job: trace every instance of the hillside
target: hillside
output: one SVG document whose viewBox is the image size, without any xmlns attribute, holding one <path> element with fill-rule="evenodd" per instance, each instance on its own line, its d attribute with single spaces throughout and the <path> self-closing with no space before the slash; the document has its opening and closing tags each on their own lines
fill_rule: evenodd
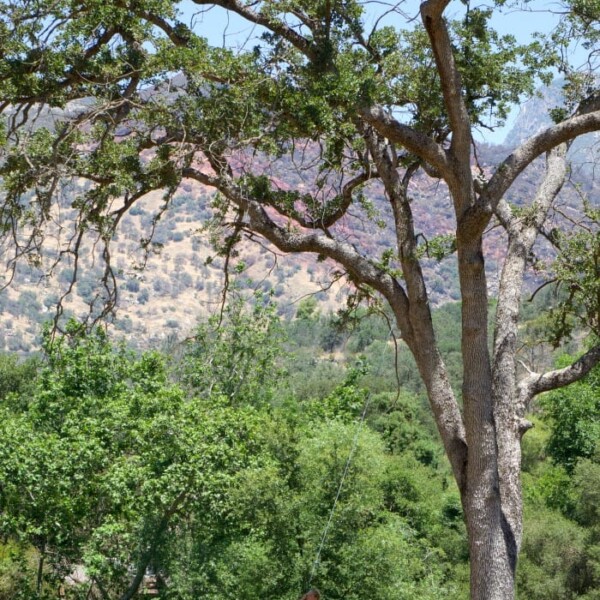
<svg viewBox="0 0 600 600">
<path fill-rule="evenodd" d="M 210 230 L 212 191 L 196 183 L 185 183 L 156 225 L 153 237 L 157 251 L 148 256 L 143 269 L 144 256 L 140 250 L 140 241 L 151 236 L 154 218 L 163 203 L 161 193 L 153 193 L 139 201 L 121 223 L 111 248 L 119 294 L 114 328 L 127 334 L 143 347 L 164 343 L 168 339 L 185 337 L 200 317 L 215 312 L 221 303 L 225 279 L 223 271 L 224 258 L 216 254 L 209 241 L 216 233 Z M 333 311 L 344 303 L 353 286 L 344 278 L 338 280 L 336 265 L 327 260 L 322 262 L 307 255 L 285 256 L 265 243 L 241 242 L 230 267 L 232 273 L 237 265 L 236 285 L 272 291 L 283 314 L 294 315 L 298 300 L 315 293 L 324 311 Z M 12 284 L 0 294 L 0 349 L 28 353 L 37 347 L 42 323 L 53 317 L 58 298 L 66 292 L 73 269 L 73 259 L 67 255 L 49 277 L 45 267 L 19 264 Z M 370 206 L 357 205 L 352 215 L 336 226 L 348 241 L 371 256 L 384 256 L 386 250 L 395 248 L 391 211 L 380 186 L 366 186 L 365 197 Z M 414 178 L 410 188 L 416 227 L 424 244 L 435 235 L 450 234 L 454 229 L 454 216 L 445 184 L 421 174 Z M 558 84 L 526 103 L 504 145 L 498 146 L 482 144 L 478 149 L 478 160 L 485 171 L 508 154 L 513 146 L 546 125 L 548 109 L 557 104 L 560 88 Z M 600 194 L 590 165 L 595 155 L 595 138 L 587 135 L 571 150 L 574 165 L 571 181 L 563 192 L 560 208 L 562 215 L 574 216 L 580 206 L 582 193 L 597 204 Z M 89 311 L 88 305 L 101 288 L 102 259 L 97 250 L 88 248 L 79 267 L 76 287 L 65 300 L 66 315 L 82 316 Z M 439 263 L 433 259 L 425 263 L 425 271 L 432 303 L 437 306 L 459 298 L 456 267 L 452 256 Z M 516 181 L 508 194 L 508 200 L 518 206 L 530 201 L 544 165 L 539 161 Z M 493 228 L 486 237 L 487 264 L 490 292 L 495 294 L 503 250 L 502 233 Z M 306 190 L 304 179 L 289 163 L 264 163 L 264 170 L 274 178 L 282 189 Z M 62 217 L 77 214 L 70 207 L 71 197 L 65 194 Z M 550 257 L 550 249 L 542 241 L 536 251 L 542 259 Z M 60 250 L 61 231 L 57 231 L 53 252 Z M 535 276 L 530 277 L 530 287 L 536 286 Z"/>
</svg>

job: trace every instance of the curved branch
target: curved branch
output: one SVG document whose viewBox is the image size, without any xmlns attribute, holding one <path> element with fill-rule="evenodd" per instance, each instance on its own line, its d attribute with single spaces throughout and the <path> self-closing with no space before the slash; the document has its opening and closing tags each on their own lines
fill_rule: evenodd
<svg viewBox="0 0 600 600">
<path fill-rule="evenodd" d="M 143 10 L 138 13 L 141 17 L 159 28 L 169 39 L 175 46 L 184 46 L 189 43 L 192 33 L 187 26 L 177 22 L 176 26 L 172 26 L 168 21 L 159 15 L 150 12 L 145 10 Z"/>
<path fill-rule="evenodd" d="M 567 386 L 581 379 L 586 375 L 598 364 L 600 364 L 600 343 L 588 351 L 571 365 L 562 369 L 555 370 L 542 374 L 532 373 L 520 384 L 522 401 L 529 402 L 533 397 L 541 393 Z"/>
<path fill-rule="evenodd" d="M 320 232 L 315 231 L 305 232 L 278 226 L 266 212 L 261 202 L 247 197 L 230 180 L 222 171 L 220 178 L 204 174 L 196 169 L 187 168 L 182 170 L 182 175 L 216 188 L 235 204 L 246 212 L 250 219 L 250 229 L 264 237 L 282 251 L 288 253 L 311 252 L 331 258 L 338 262 L 357 280 L 372 287 L 383 295 L 405 320 L 400 325 L 404 335 L 411 336 L 412 330 L 408 317 L 408 299 L 402 287 L 394 278 L 361 255 L 351 244 L 334 239 Z"/>
<path fill-rule="evenodd" d="M 443 12 L 449 3 L 449 0 L 428 0 L 421 5 L 421 14 L 422 20 L 429 37 L 441 83 L 444 101 L 452 131 L 451 150 L 455 157 L 460 157 L 468 162 L 470 154 L 471 135 L 470 118 L 463 98 L 461 78 L 455 63 L 453 50 L 445 21 L 443 17 Z"/>
<path fill-rule="evenodd" d="M 182 170 L 182 177 L 185 178 L 193 179 L 207 186 L 218 188 L 219 180 L 217 177 L 204 173 L 192 167 L 187 167 Z"/>
<path fill-rule="evenodd" d="M 290 253 L 311 252 L 329 257 L 340 263 L 354 279 L 372 287 L 383 295 L 402 316 L 400 326 L 404 335 L 412 336 L 412 328 L 408 319 L 408 299 L 402 287 L 394 278 L 361 255 L 351 244 L 333 239 L 319 232 L 303 232 L 291 230 L 278 226 L 268 215 L 264 209 L 257 201 L 246 200 L 245 204 L 250 220 L 250 228 L 264 237 L 284 252 Z"/>
<path fill-rule="evenodd" d="M 600 130 L 600 107 L 595 101 L 589 105 L 597 109 L 593 113 L 579 114 L 551 127 L 540 133 L 531 137 L 515 150 L 497 167 L 495 172 L 483 189 L 476 204 L 466 211 L 460 220 L 460 227 L 474 236 L 482 234 L 505 194 L 518 176 L 522 172 L 536 159 L 545 153 L 584 134 Z M 586 110 L 589 106 L 582 105 Z"/>
<path fill-rule="evenodd" d="M 369 180 L 378 177 L 376 170 L 361 173 L 348 181 L 344 184 L 340 194 L 322 205 L 322 215 L 316 215 L 312 214 L 306 215 L 294 208 L 286 208 L 285 204 L 289 202 L 289 193 L 279 191 L 271 191 L 264 197 L 259 198 L 262 205 L 269 206 L 277 211 L 282 217 L 291 218 L 300 226 L 307 229 L 319 229 L 325 231 L 345 216 L 353 200 L 353 191 Z M 308 194 L 304 195 L 298 194 L 297 199 L 306 203 L 313 198 Z M 337 204 L 333 209 L 328 207 Z M 282 202 L 277 201 L 281 198 Z"/>
<path fill-rule="evenodd" d="M 311 60 L 317 59 L 317 54 L 311 44 L 307 39 L 279 20 L 269 18 L 251 9 L 238 0 L 193 0 L 194 4 L 199 5 L 216 5 L 233 12 L 239 15 L 251 23 L 262 26 L 285 39 Z"/>
<path fill-rule="evenodd" d="M 369 172 L 363 172 L 353 178 L 344 184 L 341 195 L 339 197 L 341 201 L 338 208 L 318 221 L 315 225 L 325 229 L 330 227 L 336 223 L 341 218 L 345 215 L 353 200 L 353 193 L 355 189 L 371 179 L 378 177 L 377 173 L 374 169 Z"/>
<path fill-rule="evenodd" d="M 359 113 L 363 120 L 372 126 L 383 136 L 391 142 L 402 146 L 429 164 L 445 178 L 451 176 L 450 164 L 445 150 L 428 136 L 406 125 L 399 122 L 382 107 L 378 105 L 361 108 Z"/>
<path fill-rule="evenodd" d="M 489 214 L 493 211 L 500 200 L 521 172 L 538 157 L 563 143 L 567 142 L 581 135 L 600 130 L 600 110 L 598 109 L 593 112 L 583 114 L 579 114 L 553 126 L 538 134 L 531 137 L 509 155 L 498 167 L 481 194 L 479 205 Z"/>
</svg>

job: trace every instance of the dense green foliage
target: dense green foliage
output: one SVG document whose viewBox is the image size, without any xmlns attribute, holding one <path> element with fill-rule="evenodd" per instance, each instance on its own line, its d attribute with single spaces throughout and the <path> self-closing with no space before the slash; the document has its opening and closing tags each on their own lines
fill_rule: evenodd
<svg viewBox="0 0 600 600">
<path fill-rule="evenodd" d="M 524 486 L 526 502 L 526 530 L 519 573 L 520 597 L 543 600 L 584 598 L 590 600 L 599 598 L 600 582 L 600 522 L 598 510 L 600 483 L 600 413 L 598 402 L 600 395 L 599 379 L 600 371 L 597 367 L 587 378 L 566 389 L 552 392 L 542 398 L 542 410 L 532 433 L 524 438 Z M 564 357 L 563 362 L 570 362 L 572 357 Z"/>
<path fill-rule="evenodd" d="M 460 503 L 440 449 L 420 423 L 414 397 L 407 395 L 392 404 L 393 394 L 379 394 L 370 401 L 373 428 L 359 425 L 367 396 L 360 384 L 366 367 L 346 369 L 338 364 L 339 380 L 323 397 L 306 395 L 302 401 L 294 397 L 284 377 L 281 350 L 274 343 L 273 329 L 281 328 L 270 305 L 259 298 L 251 314 L 245 314 L 240 303 L 231 304 L 221 319 L 201 325 L 170 372 L 181 384 L 171 382 L 164 359 L 154 352 L 136 356 L 122 347 L 113 347 L 101 329 L 86 337 L 74 322 L 65 337 L 44 343 L 45 358 L 32 393 L 17 385 L 2 403 L 1 497 L 1 532 L 6 542 L 0 589 L 5 598 L 56 598 L 60 589 L 71 598 L 84 597 L 90 591 L 102 598 L 122 598 L 141 583 L 145 572 L 156 572 L 165 598 L 295 598 L 313 579 L 331 598 L 420 598 L 459 597 L 464 581 L 466 550 Z M 322 537 L 334 503 L 336 507 L 326 539 Z M 390 411 L 391 420 L 379 420 L 382 411 Z M 293 338 L 299 323 L 287 326 Z M 320 317 L 301 314 L 298 320 Z"/>
<path fill-rule="evenodd" d="M 2 408 L 1 493 L 3 534 L 20 543 L 24 552 L 32 545 L 38 552 L 40 579 L 20 588 L 18 598 L 53 597 L 77 565 L 85 564 L 87 575 L 101 587 L 120 588 L 122 594 L 135 579 L 130 570 L 143 574 L 165 542 L 165 535 L 175 527 L 183 506 L 203 516 L 202 523 L 221 513 L 224 494 L 238 472 L 260 461 L 262 418 L 250 408 L 232 409 L 218 394 L 201 400 L 186 397 L 181 389 L 169 382 L 162 357 L 151 353 L 136 358 L 123 349 L 113 349 L 100 329 L 86 338 L 73 324 L 67 338 L 45 344 L 46 362 L 31 398 L 10 397 Z"/>
<path fill-rule="evenodd" d="M 155 352 L 137 355 L 111 342 L 100 329 L 88 336 L 73 322 L 66 337 L 45 341 L 42 366 L 4 356 L 1 385 L 7 387 L 1 403 L 0 494 L 0 597 L 7 600 L 63 597 L 119 599 L 144 588 L 148 572 L 156 575 L 161 597 L 172 599 L 294 599 L 311 584 L 320 586 L 328 599 L 416 600 L 465 598 L 468 582 L 468 552 L 459 496 L 418 386 L 410 393 L 414 375 L 399 371 L 404 390 L 397 394 L 389 327 L 382 316 L 363 315 L 353 332 L 343 328 L 337 317 L 321 315 L 313 302 L 302 303 L 294 321 L 280 322 L 267 298 L 258 297 L 249 312 L 235 299 L 221 317 L 200 325 L 196 336 L 183 345 L 174 364 Z M 598 507 L 600 483 L 600 429 L 598 425 L 598 372 L 572 387 L 546 396 L 524 448 L 526 532 L 518 574 L 520 600 L 596 599 L 600 583 L 600 525 Z M 437 313 L 448 329 L 445 351 L 452 354 L 455 322 L 447 317 L 457 309 L 449 305 Z M 352 363 L 368 348 L 369 362 Z M 380 364 L 374 348 L 387 347 Z"/>
</svg>

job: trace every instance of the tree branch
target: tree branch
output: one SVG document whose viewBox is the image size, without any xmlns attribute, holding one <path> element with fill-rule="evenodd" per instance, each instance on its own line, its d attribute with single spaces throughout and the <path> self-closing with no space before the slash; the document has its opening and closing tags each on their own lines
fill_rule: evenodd
<svg viewBox="0 0 600 600">
<path fill-rule="evenodd" d="M 581 357 L 571 365 L 562 369 L 558 369 L 541 375 L 534 373 L 528 376 L 521 385 L 522 393 L 527 400 L 531 400 L 535 396 L 541 393 L 567 386 L 581 379 L 591 371 L 596 365 L 600 363 L 600 343 L 588 351 Z"/>
<path fill-rule="evenodd" d="M 307 216 L 305 211 L 297 210 L 292 206 L 285 206 L 289 201 L 289 193 L 282 191 L 270 191 L 264 198 L 260 198 L 261 204 L 272 207 L 283 217 L 292 219 L 300 226 L 307 229 L 318 229 L 326 231 L 338 221 L 345 216 L 353 200 L 354 190 L 369 180 L 378 177 L 376 171 L 372 170 L 360 173 L 344 184 L 340 193 L 332 199 L 323 203 L 321 214 L 312 214 L 317 211 L 310 211 Z M 304 202 L 310 202 L 314 198 L 309 194 L 298 195 L 297 200 Z"/>
<path fill-rule="evenodd" d="M 530 138 L 520 146 L 500 164 L 484 189 L 477 204 L 464 218 L 473 221 L 483 231 L 488 222 L 491 215 L 506 192 L 521 172 L 538 157 L 563 143 L 567 142 L 581 135 L 595 131 L 600 130 L 600 109 L 593 112 L 574 116 Z"/>
<path fill-rule="evenodd" d="M 398 309 L 401 315 L 406 315 L 406 319 L 402 316 L 400 326 L 403 331 L 411 335 L 412 329 L 408 320 L 408 300 L 402 287 L 394 278 L 362 256 L 351 244 L 330 238 L 319 232 L 303 232 L 293 231 L 276 225 L 258 202 L 251 200 L 245 202 L 250 221 L 250 226 L 252 230 L 262 235 L 281 250 L 288 253 L 311 252 L 324 255 L 335 260 L 345 267 L 348 272 L 354 279 L 372 287 L 386 297 L 390 304 Z"/>
<path fill-rule="evenodd" d="M 443 12 L 449 3 L 449 0 L 429 0 L 421 4 L 421 15 L 424 25 L 429 37 L 441 83 L 444 102 L 448 115 L 452 131 L 451 150 L 454 156 L 467 161 L 470 154 L 471 136 L 470 118 L 463 98 L 461 78 L 455 63 L 453 50 L 445 21 L 443 17 Z"/>
<path fill-rule="evenodd" d="M 514 517 L 520 514 L 521 489 L 519 480 L 510 474 L 520 472 L 521 454 L 515 441 L 519 441 L 527 424 L 523 419 L 525 405 L 514 401 L 519 399 L 516 370 L 516 360 L 523 281 L 528 258 L 541 225 L 545 220 L 552 203 L 562 188 L 567 173 L 566 154 L 566 143 L 548 153 L 545 176 L 539 187 L 531 208 L 533 212 L 523 217 L 514 216 L 507 203 L 501 199 L 496 211 L 508 234 L 508 248 L 501 275 L 495 321 L 492 373 L 493 411 L 496 428 L 496 440 L 499 458 L 500 490 L 504 505 L 509 508 L 507 516 L 514 531 L 520 531 L 520 521 Z"/>
<path fill-rule="evenodd" d="M 157 27 L 164 32 L 172 43 L 176 46 L 184 46 L 189 43 L 192 33 L 187 26 L 179 23 L 174 27 L 169 22 L 159 15 L 143 10 L 137 13 L 143 18 Z"/>
<path fill-rule="evenodd" d="M 398 173 L 395 162 L 395 152 L 388 141 L 383 139 L 368 127 L 364 134 L 368 147 L 384 185 L 393 210 L 398 251 L 398 255 L 404 278 L 409 301 L 409 317 L 417 342 L 407 341 L 426 387 L 429 399 L 442 440 L 453 469 L 458 485 L 462 487 L 465 475 L 466 447 L 464 426 L 461 414 L 452 389 L 444 362 L 439 352 L 434 331 L 426 285 L 421 266 L 417 256 L 417 240 L 414 228 L 412 210 L 406 193 L 410 179 L 418 169 L 419 163 L 415 161 L 407 170 L 402 179 Z"/>
<path fill-rule="evenodd" d="M 363 120 L 377 130 L 380 134 L 391 142 L 402 146 L 432 166 L 444 178 L 451 176 L 450 164 L 445 150 L 428 136 L 410 127 L 399 122 L 379 105 L 361 108 L 359 113 Z"/>
<path fill-rule="evenodd" d="M 248 21 L 264 27 L 285 39 L 311 60 L 315 60 L 318 58 L 314 48 L 311 43 L 307 39 L 279 20 L 275 19 L 269 18 L 251 9 L 238 0 L 192 0 L 196 5 L 216 5 L 236 13 Z"/>
<path fill-rule="evenodd" d="M 183 489 L 166 510 L 157 527 L 148 547 L 141 555 L 134 578 L 133 579 L 125 592 L 121 595 L 120 600 L 130 600 L 135 596 L 144 577 L 147 568 L 154 554 L 157 545 L 167 529 L 171 519 L 179 509 L 181 505 L 186 499 L 188 495 L 188 490 Z"/>
<path fill-rule="evenodd" d="M 192 167 L 187 167 L 182 170 L 182 178 L 188 178 L 193 179 L 207 186 L 218 188 L 219 180 L 217 177 L 210 175 L 206 174 L 199 170 Z"/>
<path fill-rule="evenodd" d="M 237 184 L 232 175 L 230 166 L 223 156 L 213 153 L 210 159 L 211 165 L 217 176 L 207 175 L 191 167 L 182 170 L 182 176 L 192 178 L 206 185 L 211 185 L 249 216 L 251 230 L 261 235 L 282 251 L 288 253 L 311 252 L 331 258 L 341 264 L 355 280 L 370 286 L 382 294 L 400 317 L 399 325 L 405 336 L 412 337 L 412 330 L 408 317 L 408 299 L 405 292 L 396 279 L 361 255 L 351 244 L 337 240 L 319 231 L 313 230 L 309 232 L 277 225 L 269 215 L 260 201 L 249 196 L 247 190 Z M 358 184 L 356 180 L 351 180 L 349 191 Z"/>
</svg>

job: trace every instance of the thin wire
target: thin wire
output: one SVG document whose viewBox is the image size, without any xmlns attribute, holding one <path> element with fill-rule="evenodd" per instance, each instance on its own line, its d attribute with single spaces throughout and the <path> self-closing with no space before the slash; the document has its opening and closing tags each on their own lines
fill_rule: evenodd
<svg viewBox="0 0 600 600">
<path fill-rule="evenodd" d="M 319 566 L 321 554 L 327 538 L 328 533 L 343 486 L 352 459 L 357 447 L 359 435 L 366 417 L 370 400 L 370 395 L 368 393 L 362 413 L 345 466 L 333 505 L 330 512 L 328 520 L 324 529 L 314 562 L 312 568 L 308 584 L 310 586 Z"/>
</svg>

